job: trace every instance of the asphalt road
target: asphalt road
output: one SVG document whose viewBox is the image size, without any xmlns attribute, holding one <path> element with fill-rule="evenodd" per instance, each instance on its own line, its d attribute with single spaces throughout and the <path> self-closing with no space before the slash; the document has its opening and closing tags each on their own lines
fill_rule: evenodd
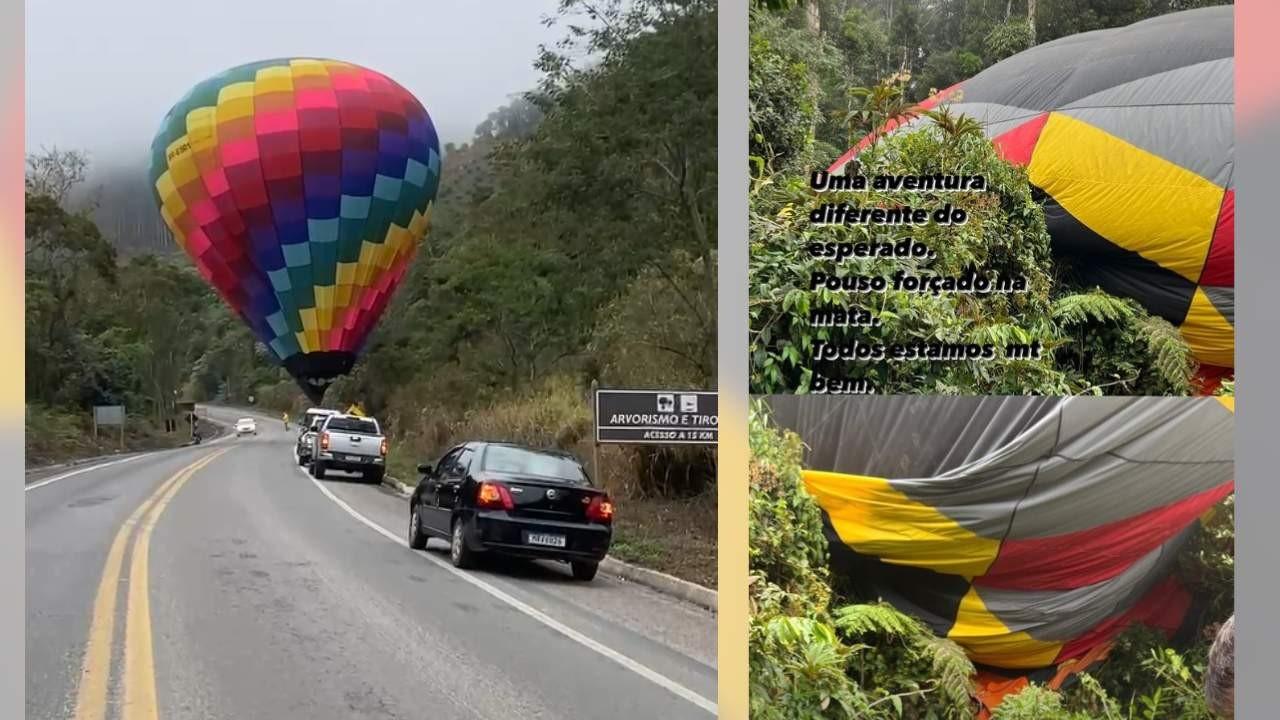
<svg viewBox="0 0 1280 720">
<path fill-rule="evenodd" d="M 448 564 L 445 543 L 434 539 L 425 551 L 412 551 L 404 544 L 408 502 L 387 489 L 333 475 L 314 482 L 292 462 L 292 440 L 279 420 L 259 419 L 259 435 L 74 468 L 29 480 L 26 496 L 26 717 L 30 720 L 272 719 L 427 718 L 708 718 L 716 714 L 715 614 L 602 573 L 590 584 L 574 582 L 561 564 L 490 561 L 475 571 L 457 571 Z M 213 407 L 210 416 L 230 423 L 238 413 Z"/>
</svg>

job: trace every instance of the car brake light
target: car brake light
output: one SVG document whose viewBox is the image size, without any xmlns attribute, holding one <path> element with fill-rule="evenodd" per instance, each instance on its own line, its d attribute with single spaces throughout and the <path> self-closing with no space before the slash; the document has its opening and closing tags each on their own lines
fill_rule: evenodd
<svg viewBox="0 0 1280 720">
<path fill-rule="evenodd" d="M 329 432 L 325 432 L 321 434 L 320 441 L 320 446 L 322 450 L 329 450 Z"/>
<path fill-rule="evenodd" d="M 507 487 L 500 483 L 486 481 L 481 483 L 478 488 L 476 498 L 477 507 L 483 508 L 514 510 L 514 502 Z"/>
<path fill-rule="evenodd" d="M 388 440 L 384 437 L 381 441 L 380 450 L 380 454 L 385 457 L 388 453 Z"/>
<path fill-rule="evenodd" d="M 611 523 L 614 510 L 612 502 L 608 495 L 595 495 L 586 509 L 587 519 L 597 522 L 607 524 Z"/>
</svg>

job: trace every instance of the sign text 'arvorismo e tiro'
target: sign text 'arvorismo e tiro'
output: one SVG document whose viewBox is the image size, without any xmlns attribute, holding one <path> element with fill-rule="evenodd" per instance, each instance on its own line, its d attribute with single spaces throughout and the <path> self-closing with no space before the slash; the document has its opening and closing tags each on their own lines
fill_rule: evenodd
<svg viewBox="0 0 1280 720">
<path fill-rule="evenodd" d="M 600 443 L 655 444 L 717 444 L 718 406 L 716 392 L 689 390 L 635 390 L 601 389 L 596 392 L 596 441 Z"/>
</svg>

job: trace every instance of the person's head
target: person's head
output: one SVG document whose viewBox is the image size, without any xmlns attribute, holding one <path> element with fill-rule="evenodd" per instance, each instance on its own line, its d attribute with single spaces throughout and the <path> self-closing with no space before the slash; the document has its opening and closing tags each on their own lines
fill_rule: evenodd
<svg viewBox="0 0 1280 720">
<path fill-rule="evenodd" d="M 1221 718 L 1234 718 L 1234 614 L 1220 628 L 1210 650 L 1205 675 L 1205 697 L 1210 710 Z"/>
</svg>

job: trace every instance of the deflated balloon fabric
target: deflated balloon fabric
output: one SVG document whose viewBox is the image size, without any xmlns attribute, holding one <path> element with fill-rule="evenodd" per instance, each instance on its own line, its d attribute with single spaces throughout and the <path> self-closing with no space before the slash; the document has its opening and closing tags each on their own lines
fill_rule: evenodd
<svg viewBox="0 0 1280 720">
<path fill-rule="evenodd" d="M 1178 554 L 1197 529 L 1198 519 L 1233 491 L 1233 403 L 1231 398 L 1100 397 L 1083 398 L 770 396 L 769 401 L 776 424 L 797 432 L 807 445 L 804 481 L 823 511 L 835 577 L 867 597 L 881 597 L 929 623 L 937 634 L 956 640 L 980 665 L 1017 670 L 1048 668 L 1085 655 L 1114 638 L 1130 622 L 1142 622 L 1174 633 L 1182 624 L 1192 600 L 1170 574 Z"/>
<path fill-rule="evenodd" d="M 1178 327 L 1202 366 L 1202 378 L 1218 378 L 1234 367 L 1234 187 L 1233 183 L 1234 111 L 1234 34 L 1232 6 L 1219 6 L 1166 14 L 1127 26 L 1064 37 L 1023 51 L 920 103 L 925 110 L 947 104 L 952 112 L 977 119 L 1006 160 L 1027 167 L 1031 183 L 1045 195 L 1046 217 L 1055 253 L 1068 258 L 1084 282 L 1135 300 Z M 920 128 L 931 121 L 924 116 L 888 122 L 885 131 Z M 873 140 L 869 135 L 829 167 L 837 173 Z"/>
</svg>

